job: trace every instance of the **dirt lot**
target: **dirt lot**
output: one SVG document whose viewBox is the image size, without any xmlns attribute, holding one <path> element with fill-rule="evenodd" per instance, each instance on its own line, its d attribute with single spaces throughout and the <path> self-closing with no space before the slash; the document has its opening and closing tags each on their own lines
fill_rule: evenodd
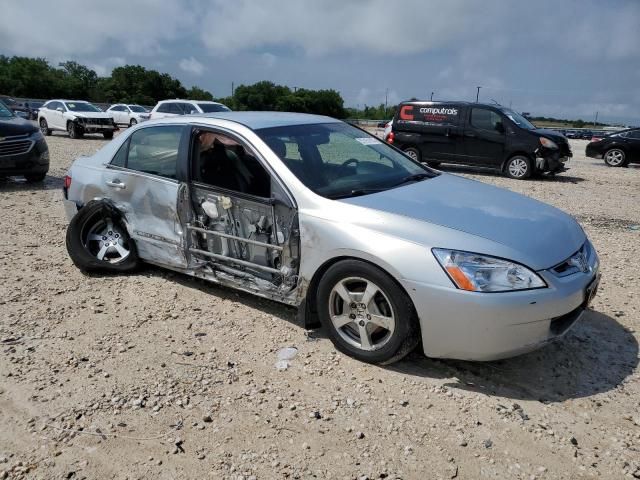
<svg viewBox="0 0 640 480">
<path fill-rule="evenodd" d="M 56 134 L 48 139 L 53 165 L 44 185 L 34 186 L 12 179 L 0 182 L 1 237 L 0 254 L 0 477 L 51 479 L 214 479 L 335 478 L 339 479 L 616 478 L 640 478 L 640 377 L 638 373 L 638 346 L 640 323 L 640 168 L 609 169 L 600 161 L 583 158 L 585 141 L 572 141 L 575 156 L 570 171 L 553 179 L 518 181 L 461 169 L 450 171 L 517 191 L 562 208 L 579 218 L 601 255 L 603 279 L 591 312 L 561 341 L 532 354 L 505 361 L 484 364 L 426 359 L 418 353 L 391 367 L 368 366 L 337 353 L 320 331 L 307 332 L 294 323 L 294 310 L 152 267 L 128 276 L 85 276 L 72 265 L 64 246 L 66 222 L 59 199 L 63 175 L 75 156 L 92 152 L 105 143 L 100 139 L 70 140 Z M 299 349 L 288 370 L 276 370 L 277 350 L 290 345 Z"/>
</svg>

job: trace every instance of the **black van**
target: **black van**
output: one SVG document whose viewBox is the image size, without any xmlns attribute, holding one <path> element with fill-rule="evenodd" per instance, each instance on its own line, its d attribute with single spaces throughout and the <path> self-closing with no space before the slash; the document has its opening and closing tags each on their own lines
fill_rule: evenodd
<svg viewBox="0 0 640 480">
<path fill-rule="evenodd" d="M 385 140 L 402 150 L 413 159 L 437 166 L 441 163 L 450 163 L 495 168 L 515 179 L 524 179 L 535 173 L 558 173 L 566 170 L 565 163 L 572 155 L 568 141 L 563 135 L 551 130 L 538 129 L 520 114 L 499 105 L 463 102 L 410 101 L 399 104 L 390 132 Z"/>
</svg>

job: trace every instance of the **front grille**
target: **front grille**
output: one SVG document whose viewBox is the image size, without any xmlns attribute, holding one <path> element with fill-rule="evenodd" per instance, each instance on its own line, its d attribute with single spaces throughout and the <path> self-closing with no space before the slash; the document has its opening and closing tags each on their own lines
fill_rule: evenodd
<svg viewBox="0 0 640 480">
<path fill-rule="evenodd" d="M 32 148 L 34 142 L 30 140 L 5 140 L 0 142 L 0 156 L 7 156 L 18 155 L 26 153 Z"/>
<path fill-rule="evenodd" d="M 585 269 L 591 265 L 592 248 L 589 241 L 586 241 L 581 248 L 570 257 L 552 268 L 551 270 L 557 277 L 563 277 L 580 272 L 586 273 Z"/>
<path fill-rule="evenodd" d="M 84 117 L 83 122 L 88 125 L 111 125 L 113 121 L 109 118 L 102 118 L 98 119 L 92 118 L 85 118 Z"/>
</svg>

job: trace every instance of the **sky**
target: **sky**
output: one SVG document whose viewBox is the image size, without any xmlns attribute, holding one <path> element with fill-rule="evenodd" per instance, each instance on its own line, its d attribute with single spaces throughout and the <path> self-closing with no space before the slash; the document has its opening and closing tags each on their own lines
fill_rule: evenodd
<svg viewBox="0 0 640 480">
<path fill-rule="evenodd" d="M 383 0 L 111 0 L 104 2 L 34 0 L 30 1 L 0 0 L 0 54 L 44 57 L 54 64 L 71 59 L 92 67 L 100 75 L 107 75 L 116 65 L 137 64 L 174 75 L 187 86 L 198 85 L 219 97 L 231 95 L 232 84 L 249 84 L 262 80 L 303 88 L 332 88 L 340 92 L 347 106 L 379 105 L 387 100 L 389 105 L 411 98 L 442 100 L 475 100 L 478 85 L 480 101 L 497 102 L 531 114 L 593 121 L 597 112 L 600 121 L 640 125 L 640 0 Z"/>
</svg>

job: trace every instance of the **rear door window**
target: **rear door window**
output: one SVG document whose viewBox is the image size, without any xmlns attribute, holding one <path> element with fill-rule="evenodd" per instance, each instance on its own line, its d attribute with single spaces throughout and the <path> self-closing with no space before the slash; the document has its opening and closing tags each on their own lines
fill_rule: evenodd
<svg viewBox="0 0 640 480">
<path fill-rule="evenodd" d="M 155 126 L 141 129 L 133 133 L 129 139 L 120 149 L 110 164 L 117 166 L 123 166 L 131 170 L 160 176 L 173 179 L 177 179 L 177 165 L 180 142 L 183 130 L 183 126 Z"/>
<path fill-rule="evenodd" d="M 626 137 L 632 139 L 640 140 L 640 130 L 635 130 L 627 132 Z"/>
</svg>

